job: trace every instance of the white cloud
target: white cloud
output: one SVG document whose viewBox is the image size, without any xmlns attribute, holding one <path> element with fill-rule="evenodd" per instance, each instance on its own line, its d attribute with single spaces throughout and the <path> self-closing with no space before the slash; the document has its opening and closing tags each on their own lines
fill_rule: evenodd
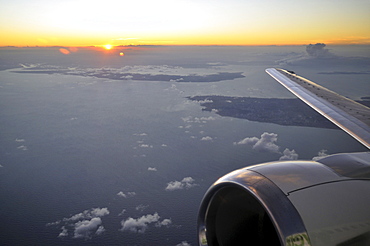
<svg viewBox="0 0 370 246">
<path fill-rule="evenodd" d="M 127 192 L 125 195 L 125 193 L 121 191 L 117 193 L 117 196 L 125 198 L 132 197 L 136 195 L 136 193 L 134 192 Z"/>
<path fill-rule="evenodd" d="M 109 214 L 110 213 L 108 209 L 106 208 L 95 208 L 93 209 L 92 209 L 90 213 L 91 213 L 91 216 L 96 217 L 101 217 Z"/>
<path fill-rule="evenodd" d="M 65 226 L 62 226 L 61 230 L 62 228 L 62 232 L 57 236 L 60 237 L 64 237 L 68 236 L 68 231 Z"/>
<path fill-rule="evenodd" d="M 126 211 L 126 209 L 124 209 L 121 211 L 122 212 L 117 215 L 120 216 L 124 215 L 124 214 Z"/>
<path fill-rule="evenodd" d="M 313 157 L 312 159 L 313 161 L 317 161 L 327 156 L 328 156 L 327 152 L 328 151 L 324 149 L 318 152 L 318 156 Z"/>
<path fill-rule="evenodd" d="M 23 150 L 25 150 L 23 151 L 28 150 L 27 146 L 22 145 L 18 147 L 16 148 L 18 149 Z"/>
<path fill-rule="evenodd" d="M 197 184 L 193 183 L 196 181 L 191 177 L 186 177 L 181 181 L 172 181 L 168 183 L 166 188 L 165 189 L 165 190 L 170 191 L 178 190 L 183 189 L 187 189 L 191 188 L 195 186 L 197 186 Z"/>
<path fill-rule="evenodd" d="M 213 100 L 209 99 L 204 99 L 206 100 L 202 100 L 198 101 L 199 104 L 212 103 L 213 103 Z"/>
<path fill-rule="evenodd" d="M 293 148 L 293 150 L 289 150 L 287 147 L 283 152 L 283 156 L 281 156 L 279 160 L 296 160 L 298 159 L 298 155 L 295 151 Z"/>
<path fill-rule="evenodd" d="M 90 220 L 85 220 L 75 223 L 74 238 L 90 238 L 92 231 L 97 231 L 97 229 L 102 223 L 102 222 L 101 218 L 97 217 L 98 218 L 93 218 Z"/>
<path fill-rule="evenodd" d="M 234 142 L 234 145 L 242 145 L 246 144 L 251 145 L 252 143 L 252 145 L 256 144 L 259 140 L 259 138 L 255 137 L 248 137 L 244 139 L 239 141 L 240 142 Z"/>
<path fill-rule="evenodd" d="M 158 222 L 154 225 L 157 227 L 167 226 L 167 227 L 171 225 L 172 223 L 171 219 L 165 219 L 161 222 Z"/>
<path fill-rule="evenodd" d="M 146 144 L 142 144 L 140 145 L 139 146 L 139 147 L 144 148 L 153 148 L 153 145 Z"/>
<path fill-rule="evenodd" d="M 164 189 L 167 190 L 171 191 L 174 190 L 182 189 L 184 188 L 182 183 L 178 181 L 172 181 L 168 183 L 166 188 Z"/>
<path fill-rule="evenodd" d="M 90 219 L 96 217 L 101 217 L 109 214 L 110 213 L 108 209 L 106 208 L 91 208 L 93 209 L 83 211 L 83 212 L 70 216 L 72 217 L 67 218 L 63 218 L 63 221 L 75 221 L 83 219 Z"/>
<path fill-rule="evenodd" d="M 182 241 L 182 242 L 176 245 L 177 246 L 192 246 L 186 241 Z"/>
<path fill-rule="evenodd" d="M 25 142 L 25 139 L 20 139 L 16 138 L 15 141 L 18 142 Z"/>
<path fill-rule="evenodd" d="M 69 235 L 68 228 L 74 228 L 73 238 L 81 238 L 90 239 L 93 233 L 99 235 L 103 233 L 105 229 L 102 225 L 102 219 L 100 218 L 107 215 L 111 212 L 106 208 L 91 208 L 93 209 L 86 210 L 80 213 L 71 216 L 58 221 L 46 224 L 46 226 L 61 226 L 60 229 L 62 230 L 58 237 L 66 237 Z"/>
<path fill-rule="evenodd" d="M 278 135 L 274 133 L 270 133 L 264 132 L 261 136 L 261 138 L 253 137 L 250 138 L 248 137 L 238 142 L 234 142 L 234 145 L 239 145 L 244 144 L 253 145 L 253 147 L 252 148 L 258 151 L 264 152 L 268 152 L 279 153 L 279 146 L 275 144 L 277 141 L 277 137 Z"/>
<path fill-rule="evenodd" d="M 202 137 L 201 141 L 211 141 L 214 139 L 212 137 L 208 136 L 204 137 Z"/>
<path fill-rule="evenodd" d="M 121 222 L 122 228 L 119 230 L 124 231 L 129 231 L 137 233 L 144 233 L 147 229 L 149 225 L 155 223 L 156 226 L 159 227 L 163 226 L 167 226 L 172 223 L 170 219 L 165 219 L 162 221 L 160 221 L 160 217 L 157 212 L 153 214 L 148 214 L 136 219 L 130 217 L 126 220 L 122 220 Z"/>
<path fill-rule="evenodd" d="M 148 167 L 148 171 L 155 171 L 156 173 L 157 169 L 158 168 L 153 167 Z"/>
<path fill-rule="evenodd" d="M 145 205 L 141 204 L 137 206 L 136 206 L 135 210 L 143 212 L 143 211 L 149 207 L 149 205 Z"/>
<path fill-rule="evenodd" d="M 95 234 L 100 235 L 106 231 L 104 227 L 103 226 L 99 226 L 95 233 Z"/>
<path fill-rule="evenodd" d="M 206 117 L 196 117 L 188 116 L 186 117 L 182 117 L 182 120 L 187 123 L 207 123 L 207 121 L 212 121 L 216 119 L 212 116 Z"/>
</svg>

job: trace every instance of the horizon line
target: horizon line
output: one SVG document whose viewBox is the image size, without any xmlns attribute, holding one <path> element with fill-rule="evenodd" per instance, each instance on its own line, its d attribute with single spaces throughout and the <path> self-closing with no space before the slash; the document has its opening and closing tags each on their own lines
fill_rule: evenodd
<svg viewBox="0 0 370 246">
<path fill-rule="evenodd" d="M 272 46 L 306 46 L 312 44 L 316 44 L 320 42 L 313 43 L 301 44 L 244 44 L 246 45 L 238 44 L 182 44 L 149 44 L 127 45 L 111 45 L 112 47 L 111 49 L 117 48 L 128 47 L 179 47 L 183 46 L 183 47 L 187 46 L 188 47 L 192 46 L 205 47 L 211 47 L 209 46 L 218 47 L 242 47 L 265 46 L 265 47 Z M 4 45 L 0 46 L 0 48 L 70 48 L 104 48 L 105 44 L 103 45 L 47 45 Z M 369 43 L 323 43 L 331 46 L 343 45 L 341 46 L 360 45 L 370 45 Z"/>
</svg>

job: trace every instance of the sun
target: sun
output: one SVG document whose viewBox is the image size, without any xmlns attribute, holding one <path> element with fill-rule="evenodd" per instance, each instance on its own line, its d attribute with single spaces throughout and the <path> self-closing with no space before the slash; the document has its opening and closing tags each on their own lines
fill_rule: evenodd
<svg viewBox="0 0 370 246">
<path fill-rule="evenodd" d="M 113 48 L 113 45 L 109 44 L 106 44 L 105 46 L 104 44 L 104 48 L 107 50 L 109 50 Z"/>
</svg>

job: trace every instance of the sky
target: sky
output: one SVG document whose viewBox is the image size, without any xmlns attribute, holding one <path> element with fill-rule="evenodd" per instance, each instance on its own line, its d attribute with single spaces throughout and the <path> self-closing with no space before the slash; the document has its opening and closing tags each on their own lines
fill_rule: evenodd
<svg viewBox="0 0 370 246">
<path fill-rule="evenodd" d="M 66 46 L 117 45 L 295 45 L 314 43 L 320 42 L 330 44 L 370 44 L 370 0 L 312 0 L 308 1 L 296 0 L 148 0 L 137 1 L 117 0 L 96 1 L 86 0 L 69 0 L 61 1 L 39 0 L 0 0 L 0 46 Z"/>
</svg>

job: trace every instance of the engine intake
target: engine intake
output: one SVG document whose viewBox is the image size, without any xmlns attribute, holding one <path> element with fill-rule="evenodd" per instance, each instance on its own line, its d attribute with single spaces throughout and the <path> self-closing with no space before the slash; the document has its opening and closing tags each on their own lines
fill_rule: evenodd
<svg viewBox="0 0 370 246">
<path fill-rule="evenodd" d="M 202 202 L 199 213 L 198 223 L 199 245 L 225 246 L 232 245 L 310 245 L 306 230 L 299 214 L 283 192 L 270 180 L 256 172 L 246 169 L 240 169 L 229 174 L 218 180 L 207 192 Z"/>
</svg>

